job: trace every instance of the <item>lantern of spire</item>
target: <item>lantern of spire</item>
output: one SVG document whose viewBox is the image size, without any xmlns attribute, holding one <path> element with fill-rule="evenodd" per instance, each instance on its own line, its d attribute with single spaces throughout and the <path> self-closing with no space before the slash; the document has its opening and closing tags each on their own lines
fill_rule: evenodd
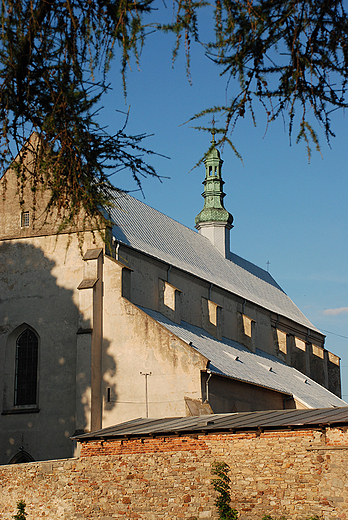
<svg viewBox="0 0 348 520">
<path fill-rule="evenodd" d="M 212 145 L 204 160 L 205 168 L 204 191 L 202 195 L 204 199 L 204 206 L 202 210 L 195 218 L 195 226 L 199 233 L 209 238 L 225 257 L 228 258 L 230 250 L 230 239 L 229 234 L 232 227 L 233 217 L 224 207 L 223 200 L 225 196 L 223 189 L 224 182 L 221 173 L 223 163 L 219 152 L 215 146 L 215 127 L 212 130 Z"/>
</svg>

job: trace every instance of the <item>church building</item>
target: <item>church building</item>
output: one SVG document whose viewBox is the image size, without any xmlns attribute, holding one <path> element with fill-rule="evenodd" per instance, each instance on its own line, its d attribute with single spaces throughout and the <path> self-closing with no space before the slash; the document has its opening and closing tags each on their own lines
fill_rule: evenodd
<svg viewBox="0 0 348 520">
<path fill-rule="evenodd" d="M 20 201 L 16 171 L 9 169 L 1 178 L 0 223 L 0 388 L 2 394 L 0 422 L 0 464 L 71 457 L 73 453 L 72 436 L 140 418 L 184 417 L 214 413 L 341 407 L 347 404 L 341 399 L 339 358 L 325 349 L 325 336 L 305 317 L 268 272 L 229 251 L 233 217 L 225 208 L 220 154 L 213 143 L 205 159 L 204 206 L 195 219 L 196 230 L 190 229 L 127 194 L 120 196 L 111 211 L 108 246 L 94 230 L 59 231 L 59 219 L 44 214 L 48 193 L 37 193 L 34 213 L 32 190 L 26 188 Z"/>
</svg>

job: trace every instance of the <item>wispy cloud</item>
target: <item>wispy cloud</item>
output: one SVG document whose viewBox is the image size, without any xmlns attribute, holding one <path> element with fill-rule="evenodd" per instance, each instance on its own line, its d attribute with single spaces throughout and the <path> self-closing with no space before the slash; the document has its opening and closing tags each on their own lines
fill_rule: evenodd
<svg viewBox="0 0 348 520">
<path fill-rule="evenodd" d="M 342 314 L 348 314 L 348 307 L 341 307 L 339 308 L 327 309 L 323 311 L 324 316 L 325 315 L 329 315 L 334 316 Z"/>
</svg>

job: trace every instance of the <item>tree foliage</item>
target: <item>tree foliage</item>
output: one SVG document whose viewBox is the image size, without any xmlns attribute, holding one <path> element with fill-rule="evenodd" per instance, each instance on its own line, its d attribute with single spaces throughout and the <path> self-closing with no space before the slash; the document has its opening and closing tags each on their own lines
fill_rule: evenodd
<svg viewBox="0 0 348 520">
<path fill-rule="evenodd" d="M 51 195 L 47 210 L 57 209 L 66 224 L 72 223 L 80 211 L 84 210 L 87 219 L 98 225 L 100 207 L 108 204 L 114 188 L 109 181 L 108 172 L 127 168 L 131 170 L 135 181 L 140 184 L 141 175 L 155 175 L 154 169 L 144 161 L 143 156 L 147 151 L 142 146 L 143 135 L 127 135 L 123 126 L 115 135 L 109 135 L 105 128 L 100 127 L 97 120 L 96 106 L 107 87 L 106 74 L 116 48 L 121 48 L 121 66 L 124 75 L 130 52 L 138 56 L 143 34 L 141 15 L 149 10 L 149 0 L 130 1 L 88 0 L 3 0 L 0 9 L 1 22 L 0 39 L 0 108 L 2 127 L 0 142 L 0 160 L 3 167 L 11 161 L 13 151 L 10 146 L 14 144 L 19 152 L 33 131 L 38 134 L 40 146 L 34 138 L 32 150 L 35 156 L 35 167 L 28 170 L 21 154 L 17 163 L 17 173 L 21 187 L 28 182 L 34 191 L 41 188 L 49 190 Z"/>
<path fill-rule="evenodd" d="M 330 115 L 333 110 L 347 107 L 348 49 L 348 21 L 344 1 L 337 0 L 215 0 L 214 14 L 215 24 L 215 41 L 205 43 L 207 56 L 217 64 L 233 91 L 228 103 L 224 106 L 216 106 L 195 115 L 194 120 L 209 113 L 217 113 L 224 115 L 225 125 L 218 129 L 221 142 L 230 141 L 230 135 L 239 119 L 249 112 L 255 122 L 255 101 L 261 102 L 268 124 L 281 115 L 287 123 L 290 138 L 296 126 L 296 141 L 305 140 L 310 156 L 310 143 L 319 148 L 318 137 L 311 121 L 316 120 L 322 128 L 328 142 L 334 134 L 330 124 Z M 192 2 L 179 2 L 178 15 L 175 24 L 166 27 L 175 31 L 178 26 L 188 41 L 190 33 L 197 39 L 199 30 L 195 7 L 193 12 L 185 5 Z M 298 112 L 298 120 L 294 119 Z M 238 83 L 230 80 L 237 79 Z"/>
<path fill-rule="evenodd" d="M 156 19 L 155 0 L 3 0 L 0 7 L 1 24 L 0 37 L 0 108 L 2 127 L 0 138 L 0 166 L 4 167 L 12 161 L 14 145 L 19 151 L 34 130 L 38 135 L 40 146 L 34 150 L 36 158 L 34 171 L 26 171 L 25 161 L 17 161 L 17 172 L 20 186 L 29 183 L 34 191 L 42 188 L 50 191 L 48 210 L 57 209 L 67 222 L 71 224 L 82 209 L 89 220 L 98 220 L 100 206 L 109 205 L 114 189 L 109 180 L 109 174 L 128 168 L 139 185 L 142 175 L 157 175 L 144 157 L 148 152 L 141 143 L 145 135 L 127 135 L 125 126 L 112 136 L 98 124 L 98 104 L 107 87 L 107 73 L 114 57 L 119 58 L 125 93 L 126 89 L 126 70 L 131 56 L 138 60 L 148 27 L 172 33 L 176 36 L 174 59 L 183 40 L 189 71 L 191 40 L 200 40 L 200 16 L 213 16 L 215 35 L 213 41 L 203 42 L 207 56 L 217 64 L 217 70 L 225 77 L 230 97 L 226 105 L 207 108 L 192 117 L 196 120 L 209 114 L 222 114 L 224 123 L 216 130 L 219 144 L 228 142 L 233 146 L 232 133 L 239 119 L 249 112 L 255 121 L 255 102 L 261 102 L 268 124 L 280 117 L 284 117 L 291 137 L 296 127 L 296 140 L 305 140 L 310 154 L 310 143 L 320 146 L 312 120 L 319 122 L 328 141 L 333 134 L 330 121 L 331 111 L 347 107 L 346 90 L 348 71 L 348 27 L 347 14 L 342 0 L 216 0 L 211 4 L 204 0 L 173 0 L 174 17 L 170 25 Z M 207 124 L 197 124 L 201 130 L 210 130 Z"/>
</svg>

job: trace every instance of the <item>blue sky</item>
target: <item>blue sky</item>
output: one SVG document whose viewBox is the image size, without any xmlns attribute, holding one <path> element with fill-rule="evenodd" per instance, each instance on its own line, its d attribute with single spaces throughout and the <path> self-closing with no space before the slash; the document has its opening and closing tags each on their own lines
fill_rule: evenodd
<svg viewBox="0 0 348 520">
<path fill-rule="evenodd" d="M 348 200 L 347 149 L 348 121 L 343 112 L 332 113 L 332 126 L 336 134 L 329 148 L 322 132 L 318 129 L 321 146 L 321 154 L 315 151 L 309 164 L 305 144 L 291 144 L 283 122 L 279 120 L 266 128 L 264 115 L 259 111 L 256 129 L 248 115 L 239 122 L 232 136 L 235 145 L 242 156 L 242 163 L 227 146 L 222 152 L 225 196 L 225 207 L 234 215 L 234 227 L 231 232 L 231 250 L 266 270 L 268 261 L 271 274 L 307 317 L 327 336 L 326 348 L 341 357 L 343 396 L 348 402 Z M 126 132 L 155 134 L 144 141 L 147 147 L 171 159 L 153 156 L 149 161 L 163 178 L 161 182 L 153 178 L 143 179 L 144 200 L 140 191 L 132 194 L 190 228 L 194 228 L 194 218 L 202 208 L 202 183 L 204 176 L 204 166 L 191 170 L 211 144 L 208 134 L 194 130 L 190 124 L 184 124 L 191 116 L 205 108 L 224 103 L 226 98 L 226 79 L 219 77 L 219 69 L 205 57 L 201 44 L 192 44 L 191 86 L 187 79 L 184 56 L 182 51 L 173 69 L 171 54 L 174 43 L 173 35 L 155 34 L 149 36 L 141 57 L 140 69 L 133 63 L 127 74 L 128 97 L 126 105 L 123 96 L 119 62 L 113 62 L 109 78 L 112 89 L 105 98 L 100 120 L 109 126 L 109 132 L 117 132 L 125 118 L 119 111 L 131 110 Z M 131 190 L 137 188 L 130 180 L 130 173 L 124 172 L 112 177 L 113 184 L 121 188 Z M 236 92 L 239 85 L 231 83 L 229 93 Z M 223 123 L 222 117 L 218 117 L 218 125 Z"/>
</svg>

